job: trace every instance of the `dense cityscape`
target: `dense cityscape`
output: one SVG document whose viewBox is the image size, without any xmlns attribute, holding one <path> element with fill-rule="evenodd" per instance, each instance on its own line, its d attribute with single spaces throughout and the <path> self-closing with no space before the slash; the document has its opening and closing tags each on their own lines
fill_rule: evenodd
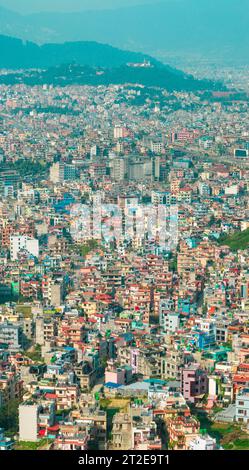
<svg viewBox="0 0 249 470">
<path fill-rule="evenodd" d="M 188 90 L 135 83 L 86 85 L 68 81 L 60 74 L 60 82 L 28 83 L 30 72 L 35 78 L 40 71 L 0 69 L 0 450 L 127 450 L 156 452 L 163 450 L 249 450 L 249 129 L 248 66 L 236 70 L 203 64 L 198 71 L 186 65 L 186 72 L 201 82 Z M 154 67 L 146 57 L 143 61 L 124 64 L 127 69 L 148 70 Z M 74 63 L 67 68 L 66 75 L 74 74 L 77 67 Z M 206 89 L 203 80 L 218 84 Z M 106 72 L 99 69 L 92 73 L 100 77 Z M 15 73 L 15 82 L 8 79 Z"/>
</svg>

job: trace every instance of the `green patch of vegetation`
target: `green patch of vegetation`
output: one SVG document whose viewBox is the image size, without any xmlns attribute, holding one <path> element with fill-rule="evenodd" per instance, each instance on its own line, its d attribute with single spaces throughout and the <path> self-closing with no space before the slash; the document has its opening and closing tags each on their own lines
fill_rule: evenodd
<svg viewBox="0 0 249 470">
<path fill-rule="evenodd" d="M 18 431 L 18 411 L 19 401 L 17 400 L 10 400 L 10 401 L 0 408 L 0 428 L 4 429 L 8 435 L 10 437 L 14 436 Z"/>
<path fill-rule="evenodd" d="M 37 450 L 43 447 L 44 447 L 50 443 L 49 439 L 45 438 L 36 442 L 24 441 L 19 441 L 15 446 L 15 450 Z"/>
<path fill-rule="evenodd" d="M 32 361 L 37 362 L 44 362 L 44 361 L 41 354 L 41 346 L 37 344 L 34 349 L 33 351 L 25 352 L 25 356 L 31 359 Z"/>
<path fill-rule="evenodd" d="M 16 309 L 17 313 L 21 313 L 25 316 L 23 317 L 30 317 L 31 315 L 31 310 L 32 310 L 31 306 L 27 305 L 23 305 L 19 304 L 20 305 L 17 305 Z"/>
<path fill-rule="evenodd" d="M 174 256 L 170 259 L 169 263 L 169 267 L 170 271 L 175 272 L 173 273 L 177 272 L 177 266 L 178 268 L 177 261 L 177 256 Z"/>
<path fill-rule="evenodd" d="M 100 405 L 102 410 L 107 410 L 107 409 L 109 406 L 111 402 L 111 400 L 106 398 L 102 398 L 100 401 Z"/>
<path fill-rule="evenodd" d="M 12 295 L 1 295 L 0 298 L 0 305 L 3 305 L 10 302 L 16 302 L 18 298 L 16 295 L 10 294 Z"/>
<path fill-rule="evenodd" d="M 220 412 L 224 409 L 221 407 L 214 407 L 212 410 L 215 414 Z"/>
<path fill-rule="evenodd" d="M 241 232 L 234 232 L 232 235 L 220 237 L 219 241 L 219 245 L 225 245 L 229 246 L 232 251 L 244 250 L 245 249 L 249 247 L 249 228 Z"/>
<path fill-rule="evenodd" d="M 44 164 L 44 160 L 37 160 L 25 159 L 21 158 L 23 159 L 18 159 L 15 163 L 9 162 L 5 162 L 4 164 L 4 168 L 8 170 L 16 170 L 21 177 L 27 177 L 28 175 L 33 176 L 39 175 L 46 172 L 48 169 L 48 163 Z"/>
<path fill-rule="evenodd" d="M 92 239 L 81 245 L 75 245 L 74 248 L 76 252 L 77 253 L 81 256 L 84 257 L 88 255 L 91 251 L 97 249 L 99 245 L 97 240 L 93 239 Z"/>
<path fill-rule="evenodd" d="M 234 448 L 237 450 L 238 450 L 242 449 L 241 450 L 245 449 L 248 450 L 249 448 L 249 436 L 246 440 L 246 438 L 242 439 L 236 439 L 233 444 L 234 444 Z"/>
<path fill-rule="evenodd" d="M 68 409 L 61 409 L 56 411 L 56 417 L 65 417 L 69 415 L 69 413 L 73 410 L 70 408 Z"/>
<path fill-rule="evenodd" d="M 236 450 L 249 449 L 249 437 L 247 433 L 243 430 L 239 424 L 235 423 L 227 423 L 213 422 L 206 413 L 200 412 L 196 410 L 192 410 L 200 422 L 201 429 L 205 429 L 210 436 L 216 439 L 218 443 L 225 449 L 230 450 Z"/>
</svg>

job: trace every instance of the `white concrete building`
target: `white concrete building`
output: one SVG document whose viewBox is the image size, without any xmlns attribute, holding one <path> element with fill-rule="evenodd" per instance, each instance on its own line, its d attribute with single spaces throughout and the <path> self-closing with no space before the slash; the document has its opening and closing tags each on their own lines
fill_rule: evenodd
<svg viewBox="0 0 249 470">
<path fill-rule="evenodd" d="M 31 441 L 35 442 L 38 438 L 38 405 L 25 403 L 19 406 L 19 441 Z"/>
<path fill-rule="evenodd" d="M 206 435 L 204 436 L 199 436 L 192 440 L 189 444 L 189 450 L 195 450 L 199 451 L 206 450 L 217 450 L 217 447 L 216 440 L 209 436 L 210 435 Z"/>
<path fill-rule="evenodd" d="M 174 312 L 171 312 L 167 311 L 169 312 L 164 312 L 160 313 L 160 324 L 164 331 L 168 334 L 169 334 L 173 333 L 179 329 L 180 325 L 180 315 Z"/>
<path fill-rule="evenodd" d="M 18 255 L 20 251 L 24 250 L 36 257 L 40 256 L 39 255 L 39 241 L 36 239 L 29 237 L 25 235 L 14 235 L 10 237 L 10 250 L 11 260 L 16 260 L 18 259 Z"/>
</svg>

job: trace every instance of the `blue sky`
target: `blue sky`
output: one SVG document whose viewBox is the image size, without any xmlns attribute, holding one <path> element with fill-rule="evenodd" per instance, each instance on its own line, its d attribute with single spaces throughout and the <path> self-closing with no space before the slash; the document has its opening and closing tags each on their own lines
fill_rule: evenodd
<svg viewBox="0 0 249 470">
<path fill-rule="evenodd" d="M 26 13 L 44 11 L 77 11 L 86 9 L 103 8 L 101 9 L 110 8 L 116 8 L 122 6 L 127 6 L 152 3 L 156 1 L 159 2 L 166 1 L 168 0 L 0 0 L 0 5 L 6 8 L 11 9 L 17 11 L 21 13 Z"/>
</svg>

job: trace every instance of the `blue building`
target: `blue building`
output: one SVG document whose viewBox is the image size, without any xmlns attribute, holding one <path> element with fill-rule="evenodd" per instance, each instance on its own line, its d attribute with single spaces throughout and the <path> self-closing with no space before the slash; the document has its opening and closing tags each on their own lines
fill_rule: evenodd
<svg viewBox="0 0 249 470">
<path fill-rule="evenodd" d="M 14 441 L 10 438 L 5 437 L 4 432 L 4 431 L 1 427 L 0 430 L 0 451 L 4 450 L 12 450 L 14 445 Z"/>
</svg>

